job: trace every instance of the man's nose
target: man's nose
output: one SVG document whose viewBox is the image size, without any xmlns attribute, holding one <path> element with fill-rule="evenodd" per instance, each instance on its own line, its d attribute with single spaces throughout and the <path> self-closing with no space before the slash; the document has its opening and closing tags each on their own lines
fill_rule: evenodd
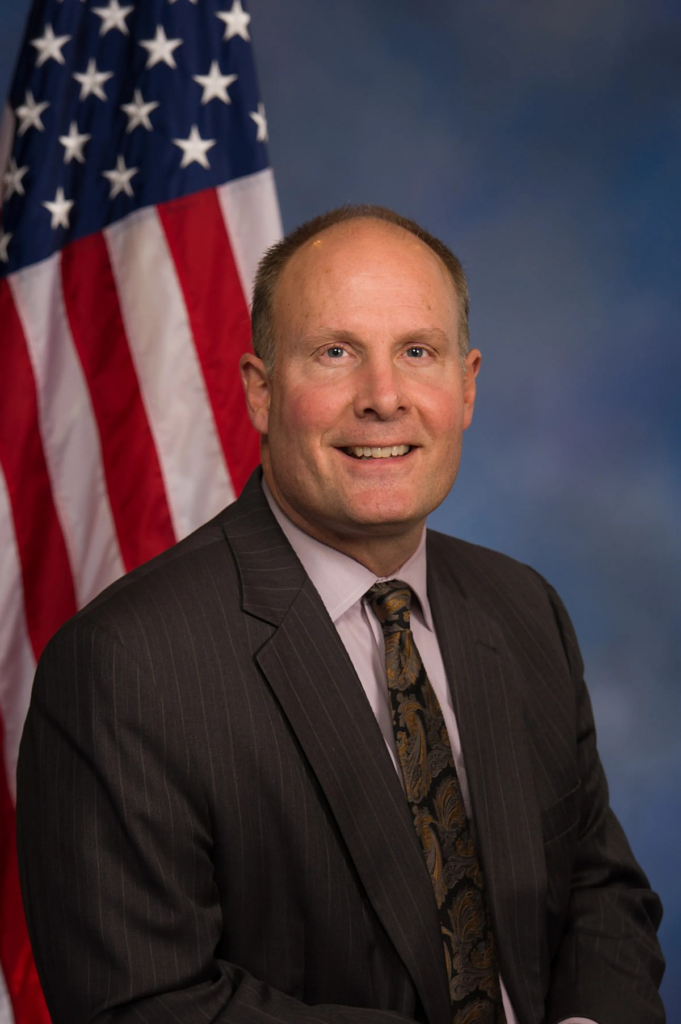
<svg viewBox="0 0 681 1024">
<path fill-rule="evenodd" d="M 368 359 L 358 373 L 356 396 L 354 400 L 355 412 L 358 417 L 374 416 L 382 420 L 388 420 L 407 411 L 411 404 L 405 386 L 405 381 L 398 368 L 391 359 L 380 360 L 376 359 Z"/>
</svg>

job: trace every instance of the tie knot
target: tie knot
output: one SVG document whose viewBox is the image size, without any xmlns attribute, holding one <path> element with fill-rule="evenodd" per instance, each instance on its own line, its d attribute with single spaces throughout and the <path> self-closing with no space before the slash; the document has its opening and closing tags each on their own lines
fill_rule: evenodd
<svg viewBox="0 0 681 1024">
<path fill-rule="evenodd" d="M 410 587 L 402 581 L 396 580 L 391 580 L 374 584 L 366 594 L 367 599 L 383 628 L 384 632 L 394 632 L 410 629 L 410 609 L 412 594 Z"/>
</svg>

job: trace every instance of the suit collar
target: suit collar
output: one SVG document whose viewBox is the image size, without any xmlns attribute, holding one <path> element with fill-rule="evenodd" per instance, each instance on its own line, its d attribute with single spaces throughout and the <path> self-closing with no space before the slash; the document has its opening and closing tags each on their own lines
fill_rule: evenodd
<svg viewBox="0 0 681 1024">
<path fill-rule="evenodd" d="M 283 535 L 269 508 L 261 487 L 261 470 L 259 466 L 250 477 L 239 499 L 223 512 L 222 529 L 234 553 L 242 588 L 242 607 L 244 611 L 275 626 L 279 626 L 307 578 L 301 563 Z"/>
</svg>

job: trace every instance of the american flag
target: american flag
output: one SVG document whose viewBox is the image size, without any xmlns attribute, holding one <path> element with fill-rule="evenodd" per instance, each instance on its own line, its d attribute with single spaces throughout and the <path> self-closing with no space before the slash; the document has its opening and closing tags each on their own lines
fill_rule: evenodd
<svg viewBox="0 0 681 1024">
<path fill-rule="evenodd" d="M 0 1024 L 40 1024 L 48 1019 L 35 973 L 21 911 L 14 840 L 15 765 L 35 664 L 45 643 L 62 622 L 118 576 L 172 544 L 233 500 L 258 459 L 257 439 L 246 418 L 237 371 L 238 358 L 250 342 L 248 302 L 257 259 L 282 232 L 275 189 L 267 154 L 267 121 L 256 83 L 251 42 L 251 19 L 240 0 L 40 0 L 33 6 L 0 134 L 1 203 L 0 252 L 0 744 Z"/>
</svg>

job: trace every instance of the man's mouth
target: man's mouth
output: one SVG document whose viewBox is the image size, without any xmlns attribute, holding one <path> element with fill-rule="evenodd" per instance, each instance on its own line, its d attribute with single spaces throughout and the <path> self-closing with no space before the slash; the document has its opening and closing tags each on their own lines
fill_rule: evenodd
<svg viewBox="0 0 681 1024">
<path fill-rule="evenodd" d="M 354 445 L 341 448 L 344 453 L 356 459 L 385 459 L 394 458 L 406 455 L 411 451 L 413 446 L 404 444 L 388 446 L 360 446 Z"/>
</svg>

